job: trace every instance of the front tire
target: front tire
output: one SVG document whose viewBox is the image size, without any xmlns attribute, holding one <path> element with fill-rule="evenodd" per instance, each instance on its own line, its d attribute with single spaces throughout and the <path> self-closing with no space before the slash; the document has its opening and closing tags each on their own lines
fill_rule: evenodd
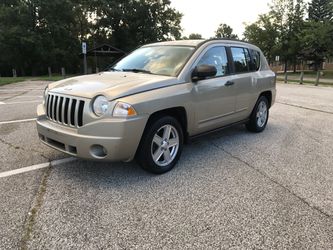
<svg viewBox="0 0 333 250">
<path fill-rule="evenodd" d="M 266 97 L 264 96 L 260 96 L 251 114 L 249 122 L 246 125 L 246 127 L 249 131 L 258 133 L 263 131 L 265 128 L 267 124 L 269 116 L 269 110 L 268 101 Z"/>
<path fill-rule="evenodd" d="M 142 137 L 138 150 L 137 155 L 137 159 L 142 168 L 152 173 L 157 174 L 162 174 L 171 170 L 175 165 L 179 159 L 182 150 L 183 144 L 183 131 L 181 126 L 178 121 L 174 117 L 168 116 L 162 116 L 150 121 Z"/>
</svg>

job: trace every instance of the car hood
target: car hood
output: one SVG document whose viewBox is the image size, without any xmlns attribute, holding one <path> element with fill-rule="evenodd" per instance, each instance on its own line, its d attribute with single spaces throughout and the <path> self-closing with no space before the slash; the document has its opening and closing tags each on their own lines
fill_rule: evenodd
<svg viewBox="0 0 333 250">
<path fill-rule="evenodd" d="M 76 77 L 75 77 L 55 82 L 49 85 L 49 92 L 87 98 L 92 98 L 98 95 L 105 95 L 109 100 L 113 100 L 122 97 L 158 88 L 170 86 L 178 83 L 178 79 L 174 77 L 156 75 L 140 73 L 126 72 L 103 72 L 101 73 Z"/>
</svg>

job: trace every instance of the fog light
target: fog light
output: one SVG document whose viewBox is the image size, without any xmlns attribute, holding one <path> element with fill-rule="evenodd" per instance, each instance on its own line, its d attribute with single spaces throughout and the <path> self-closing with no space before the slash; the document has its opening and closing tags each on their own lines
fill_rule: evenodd
<svg viewBox="0 0 333 250">
<path fill-rule="evenodd" d="M 98 158 L 102 158 L 106 157 L 107 153 L 107 152 L 106 148 L 101 145 L 92 145 L 90 148 L 90 152 L 93 157 Z"/>
</svg>

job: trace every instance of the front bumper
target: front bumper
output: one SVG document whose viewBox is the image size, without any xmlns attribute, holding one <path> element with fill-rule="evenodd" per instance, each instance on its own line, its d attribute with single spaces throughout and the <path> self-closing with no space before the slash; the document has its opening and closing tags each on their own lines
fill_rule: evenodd
<svg viewBox="0 0 333 250">
<path fill-rule="evenodd" d="M 37 116 L 37 129 L 39 137 L 44 144 L 63 152 L 80 158 L 97 160 L 120 161 L 129 161 L 133 159 L 142 136 L 148 117 L 149 116 L 140 116 L 129 119 L 123 119 L 115 118 L 103 119 L 83 126 L 79 128 L 73 128 L 62 125 L 48 119 L 45 114 Z"/>
</svg>

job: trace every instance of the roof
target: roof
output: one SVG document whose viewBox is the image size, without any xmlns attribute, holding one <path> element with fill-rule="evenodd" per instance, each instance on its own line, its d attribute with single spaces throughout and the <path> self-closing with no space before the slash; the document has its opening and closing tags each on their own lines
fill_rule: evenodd
<svg viewBox="0 0 333 250">
<path fill-rule="evenodd" d="M 145 45 L 142 47 L 155 46 L 161 46 L 159 45 L 166 46 L 190 46 L 197 47 L 201 45 L 206 43 L 223 42 L 230 44 L 248 46 L 257 47 L 253 45 L 244 41 L 237 40 L 233 39 L 223 38 L 212 38 L 214 39 L 209 39 L 203 40 L 205 39 L 197 40 L 184 40 L 168 41 L 153 43 Z"/>
<path fill-rule="evenodd" d="M 204 40 L 178 40 L 174 41 L 168 41 L 153 43 L 145 45 L 142 47 L 151 46 L 157 46 L 161 45 L 170 46 L 191 46 L 195 47 L 204 42 L 206 41 Z"/>
</svg>

